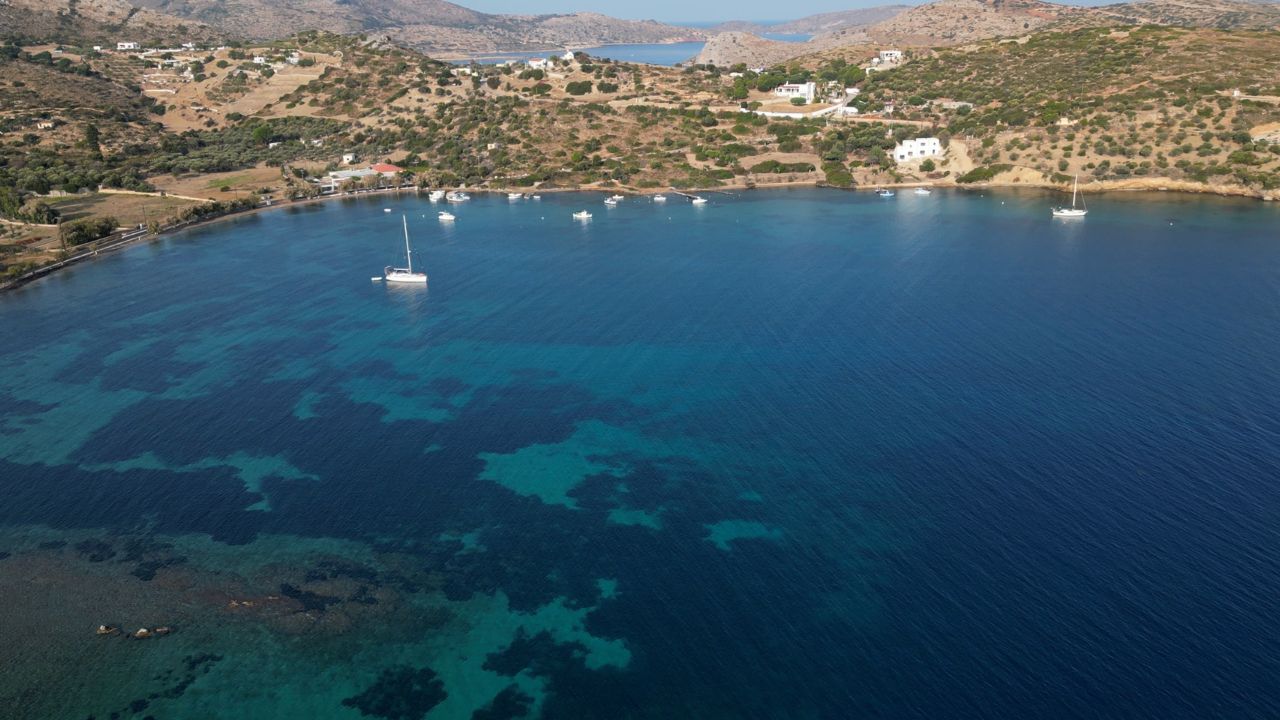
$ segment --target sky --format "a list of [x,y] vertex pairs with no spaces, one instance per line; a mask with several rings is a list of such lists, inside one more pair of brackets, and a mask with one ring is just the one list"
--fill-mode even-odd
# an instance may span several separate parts
[[[450,0],[477,11],[496,13],[529,14],[564,13],[580,11],[593,11],[620,18],[639,19],[654,19],[669,23],[690,22],[714,22],[730,20],[789,20],[819,13],[890,4],[923,4],[917,0],[801,0],[782,4],[774,0],[703,0],[697,3],[686,0],[648,0],[625,2],[612,0]],[[1057,0],[1066,4],[1089,5],[1107,4],[1120,0]]]

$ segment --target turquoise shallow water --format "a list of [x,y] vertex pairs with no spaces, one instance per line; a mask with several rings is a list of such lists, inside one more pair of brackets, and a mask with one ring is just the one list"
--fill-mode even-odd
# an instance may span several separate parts
[[[7,717],[704,717],[1267,717],[1279,714],[1278,532],[1280,211],[1264,203],[1161,195],[1095,198],[1085,222],[1051,221],[1043,193],[935,192],[931,197],[797,190],[713,196],[708,207],[632,198],[609,210],[598,195],[554,194],[537,201],[484,196],[457,208],[452,226],[434,221],[435,206],[414,195],[336,201],[265,213],[185,232],[60,273],[0,298],[0,624],[0,715]],[[369,282],[400,254],[399,215],[407,214],[428,289]],[[98,624],[175,628],[163,638],[96,637]]]

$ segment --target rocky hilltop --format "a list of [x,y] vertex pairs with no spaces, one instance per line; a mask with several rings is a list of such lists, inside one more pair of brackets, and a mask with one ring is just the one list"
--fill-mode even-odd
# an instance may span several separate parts
[[869,28],[868,32],[876,41],[906,44],[935,45],[965,43],[983,39],[1024,34],[1063,20],[1086,17],[1090,13],[1086,9],[1030,0],[938,0],[931,3],[913,8]]

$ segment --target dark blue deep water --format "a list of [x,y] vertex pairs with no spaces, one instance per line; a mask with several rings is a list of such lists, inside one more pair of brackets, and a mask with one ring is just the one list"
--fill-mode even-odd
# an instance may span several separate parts
[[[1280,208],[1256,202],[1160,195],[1092,198],[1086,221],[1052,221],[1045,194],[936,192],[930,197],[799,190],[712,196],[708,206],[633,198],[610,210],[594,195],[546,195],[539,201],[484,197],[454,208],[456,224],[441,226],[424,197],[383,197],[283,209],[185,232],[71,269],[0,298],[0,689],[0,717],[473,718],[1267,718],[1280,713]],[[400,253],[400,213],[406,212],[430,289],[394,288],[369,281]],[[173,635],[143,641],[93,635],[104,621],[129,629],[172,622]],[[596,215],[588,224],[569,219],[584,206]]]

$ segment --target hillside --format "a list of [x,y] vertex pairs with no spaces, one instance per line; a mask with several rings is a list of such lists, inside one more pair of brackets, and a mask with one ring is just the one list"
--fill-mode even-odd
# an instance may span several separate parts
[[1225,29],[1280,29],[1280,5],[1269,2],[1250,2],[1246,0],[1143,0],[1138,2],[1123,3],[1095,8],[1093,13],[1102,19],[1125,24],[1157,24]]
[[123,40],[145,41],[160,45],[169,42],[214,40],[222,35],[202,24],[129,4],[126,0],[2,0],[0,4],[0,37],[27,42],[67,42],[84,41],[106,45]]
[[1158,184],[1185,183],[1252,188],[1254,192],[1275,194],[1280,187],[1280,147],[1273,132],[1280,122],[1280,34],[1241,31],[1229,32],[1151,26],[1127,29],[1094,28],[1034,35],[1022,42],[988,41],[975,46],[942,50],[869,77],[859,102],[869,109],[893,102],[897,119],[928,121],[943,129],[963,151],[962,163],[991,170],[991,177],[1006,169],[1028,182],[1063,181],[1073,173],[1096,182],[1125,183],[1160,177]]
[[[258,192],[281,198],[315,196],[319,179],[352,152],[364,163],[388,161],[405,169],[398,180],[428,187],[649,189],[823,182],[842,187],[910,182],[1060,185],[1077,173],[1090,189],[1136,187],[1209,190],[1280,199],[1280,34],[1148,26],[1027,33],[1015,40],[984,40],[947,48],[910,50],[902,64],[865,73],[877,45],[843,45],[756,72],[729,73],[705,65],[681,69],[619,63],[578,56],[538,71],[525,66],[450,66],[403,47],[313,31],[267,44],[172,53],[175,66],[161,71],[126,53],[93,53],[81,48],[0,47],[0,216],[0,261],[13,269],[60,252],[49,238],[61,229],[21,224],[46,221],[67,204],[49,191],[76,193],[78,212],[158,221],[225,209],[226,203],[140,210],[91,191],[99,187],[166,191],[172,195],[251,203]],[[896,164],[890,155],[896,141],[919,135],[938,135],[949,149],[933,166]],[[770,92],[781,83],[809,81],[823,89],[815,103],[799,106]],[[813,117],[848,98],[858,115]],[[743,108],[791,114],[773,118],[742,112]]]
[[860,28],[886,21],[909,9],[910,5],[885,5],[865,8],[815,14],[762,29],[772,32],[816,35],[848,28]]
[[615,43],[667,42],[702,37],[699,31],[648,21],[622,20],[592,13],[557,15],[497,15],[478,12],[444,0],[132,0],[137,5],[172,15],[202,22],[238,37],[265,39],[285,37],[304,28],[344,34],[368,32],[381,33],[420,50],[439,53],[465,53],[520,49],[561,49],[565,47]]
[[871,40],[863,28],[851,26],[819,34],[805,42],[784,42],[761,37],[747,32],[726,32],[715,35],[708,41],[695,59],[695,63],[726,67],[742,64],[752,67],[767,66],[785,62],[789,59],[809,55],[830,49],[865,44]]
[[955,44],[995,37],[1013,36],[1034,31],[1056,22],[1088,15],[1089,11],[1081,8],[1031,0],[939,0],[915,7],[870,27],[867,31],[876,41],[912,45],[932,45]]

